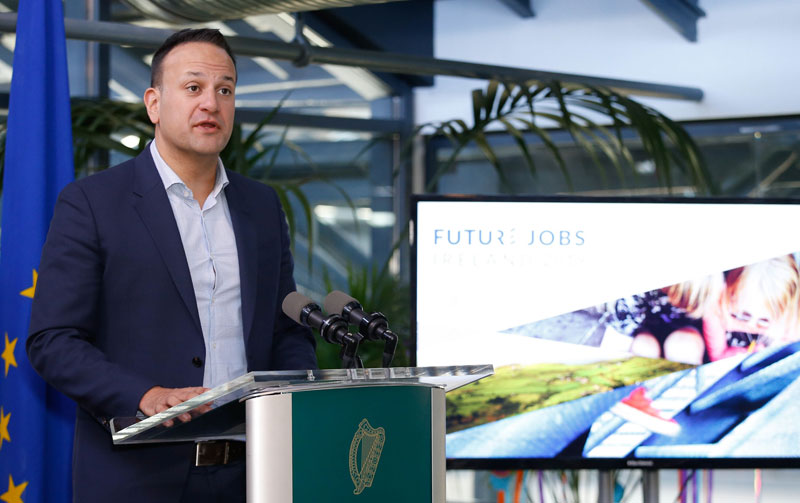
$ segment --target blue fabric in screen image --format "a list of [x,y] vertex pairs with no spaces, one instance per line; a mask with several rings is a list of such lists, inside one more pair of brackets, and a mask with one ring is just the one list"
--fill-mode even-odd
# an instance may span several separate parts
[[446,454],[448,458],[547,458],[556,456],[586,433],[599,416],[630,393],[633,387],[625,387],[537,410],[448,434],[446,438]]
[[[446,452],[448,458],[554,458],[571,459],[583,457],[620,458],[800,458],[796,440],[800,433],[800,341],[783,346],[771,347],[756,353],[731,358],[649,380],[639,385],[629,386],[507,418],[447,435]],[[680,427],[671,435],[655,433],[644,423],[632,422],[614,413],[612,408],[639,386],[645,388],[657,412]]]
[[636,457],[752,457],[757,458],[780,457],[798,457],[800,453],[796,440],[800,434],[800,422],[796,420],[800,405],[800,342],[749,355],[675,417],[682,427],[681,434],[675,437],[652,436],[636,450]]

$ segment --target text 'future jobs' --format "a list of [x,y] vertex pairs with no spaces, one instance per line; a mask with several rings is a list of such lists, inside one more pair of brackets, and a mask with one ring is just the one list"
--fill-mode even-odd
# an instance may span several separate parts
[[585,243],[584,230],[534,230],[518,231],[514,228],[508,229],[463,229],[451,228],[443,229],[434,229],[434,245],[439,246],[544,246],[583,246]]

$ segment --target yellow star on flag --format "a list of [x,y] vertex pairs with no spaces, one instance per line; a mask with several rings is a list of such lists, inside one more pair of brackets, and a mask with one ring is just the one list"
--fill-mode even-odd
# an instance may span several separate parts
[[32,286],[19,292],[21,295],[32,299],[34,296],[36,285],[38,279],[38,275],[37,271],[33,268],[33,282]]
[[14,354],[15,347],[18,340],[16,337],[13,341],[9,341],[8,335],[9,334],[5,333],[5,346],[4,350],[0,356],[5,362],[5,376],[7,377],[10,366],[17,367],[17,363]]
[[10,413],[6,414],[3,413],[3,409],[4,408],[0,407],[0,449],[2,449],[2,444],[3,440],[9,442],[11,441],[10,436],[8,430],[8,426],[10,419]]
[[29,482],[24,482],[21,484],[15,486],[11,475],[9,473],[9,486],[8,490],[0,496],[0,500],[1,500],[7,503],[24,503],[21,497]]

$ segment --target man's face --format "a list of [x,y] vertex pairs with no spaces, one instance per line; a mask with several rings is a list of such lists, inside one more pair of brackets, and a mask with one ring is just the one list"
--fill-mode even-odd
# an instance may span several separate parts
[[233,62],[223,49],[210,43],[200,42],[189,42],[176,47],[163,59],[161,81],[155,88],[148,89],[145,94],[145,101],[150,119],[156,126],[156,137],[159,150],[167,157],[192,159],[207,157],[216,158],[228,142],[232,131],[234,116],[234,90],[236,74]]

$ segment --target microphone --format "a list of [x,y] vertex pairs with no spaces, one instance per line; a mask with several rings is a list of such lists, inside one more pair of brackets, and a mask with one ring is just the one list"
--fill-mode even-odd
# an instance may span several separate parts
[[323,304],[328,312],[341,313],[344,320],[358,327],[358,333],[368,340],[385,340],[383,360],[383,366],[388,367],[393,359],[398,339],[397,335],[389,330],[387,318],[380,312],[366,313],[358,301],[344,292],[334,290],[326,296]]
[[291,319],[304,326],[317,329],[324,340],[329,343],[338,344],[343,346],[341,357],[345,368],[356,368],[358,360],[357,352],[359,343],[363,338],[359,335],[353,335],[348,332],[348,324],[341,315],[335,314],[326,317],[318,305],[307,297],[295,291],[288,294],[282,304],[282,311]]

